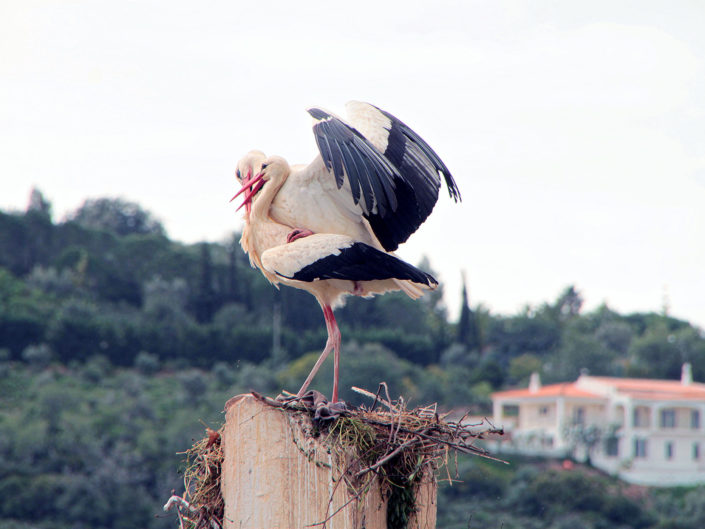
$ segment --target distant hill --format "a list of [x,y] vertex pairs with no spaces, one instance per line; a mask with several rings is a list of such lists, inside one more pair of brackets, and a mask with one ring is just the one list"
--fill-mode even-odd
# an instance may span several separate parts
[[[139,206],[111,199],[89,201],[62,222],[51,221],[51,206],[39,193],[25,212],[0,214],[0,527],[44,529],[142,527],[157,528],[176,527],[176,519],[161,517],[160,506],[180,484],[178,455],[203,431],[199,419],[217,428],[224,401],[233,394],[254,389],[270,394],[298,388],[325,342],[325,328],[313,297],[295,289],[274,289],[249,264],[235,234],[223,243],[182,244],[170,240],[159,223]],[[344,337],[341,372],[342,388],[358,385],[374,391],[379,381],[387,382],[393,397],[402,394],[407,401],[468,408],[475,414],[490,413],[490,392],[509,386],[526,385],[530,372],[539,371],[545,383],[575,379],[583,368],[596,375],[678,378],[682,362],[691,362],[695,380],[705,381],[705,339],[700,329],[666,314],[620,314],[605,306],[583,313],[581,292],[569,285],[556,300],[509,315],[492,314],[481,306],[470,307],[464,294],[459,321],[448,321],[440,290],[415,302],[395,293],[370,300],[351,299],[340,311]],[[443,488],[439,502],[439,525],[446,528],[487,527],[523,528],[614,527],[655,529],[703,527],[705,490],[639,491],[592,472],[569,472],[518,459],[509,467],[492,461],[459,459],[458,483]],[[326,364],[313,386],[330,393],[331,366]],[[344,390],[341,397],[355,403],[355,394]]]
[[[34,190],[27,212],[0,213],[0,345],[10,359],[19,360],[39,350],[47,350],[53,360],[66,364],[100,355],[116,366],[131,366],[142,351],[165,361],[208,368],[218,362],[274,362],[295,369],[297,359],[322,348],[326,332],[316,303],[308,294],[291,288],[274,289],[252,268],[238,244],[238,233],[221,243],[182,244],[170,240],[154,216],[136,204],[110,198],[89,200],[62,222],[52,222],[50,202]],[[444,391],[414,383],[417,392],[444,403],[471,402],[486,405],[490,390],[525,383],[531,371],[541,371],[544,382],[573,380],[583,368],[596,375],[678,378],[682,362],[691,362],[696,380],[705,380],[705,340],[700,329],[665,314],[619,314],[605,305],[589,313],[582,312],[582,296],[574,286],[568,286],[556,300],[509,315],[491,314],[481,306],[470,307],[464,294],[458,323],[447,320],[441,289],[415,302],[398,293],[367,300],[352,298],[339,312],[347,351],[374,344],[438,382]]]

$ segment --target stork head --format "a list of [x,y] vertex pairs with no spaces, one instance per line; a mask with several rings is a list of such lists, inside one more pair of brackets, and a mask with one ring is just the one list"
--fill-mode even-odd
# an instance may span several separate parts
[[258,174],[261,170],[262,163],[266,158],[265,154],[257,149],[250,151],[238,161],[236,171],[236,177],[241,185],[244,180],[252,178],[252,176]]
[[290,172],[290,167],[288,163],[284,158],[275,155],[267,157],[261,164],[261,170],[262,180],[265,182],[271,182],[269,186],[279,188],[284,183]]
[[[231,201],[246,189],[250,187],[249,185],[245,186],[245,182],[253,180],[253,177],[261,172],[262,164],[266,157],[264,153],[258,150],[250,151],[238,161],[235,175],[240,185],[242,186],[239,192],[235,195]],[[246,204],[247,217],[249,217],[251,206],[251,200],[247,200],[244,204]]]
[[[241,176],[242,187],[233,198],[233,199],[245,192],[243,204],[246,208],[248,219],[253,200],[265,184],[269,183],[268,188],[273,188],[275,193],[282,185],[290,173],[290,168],[288,163],[282,157],[276,156],[271,156],[261,160],[255,155],[255,160],[259,160],[260,168],[259,172],[253,176],[246,176],[250,173]],[[258,154],[262,154],[257,151],[253,151]]]

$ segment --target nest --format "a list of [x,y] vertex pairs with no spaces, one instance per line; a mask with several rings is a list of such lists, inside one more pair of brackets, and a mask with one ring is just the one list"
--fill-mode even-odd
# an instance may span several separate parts
[[223,452],[221,440],[223,428],[218,431],[206,428],[207,436],[194,444],[190,449],[183,453],[186,457],[186,469],[184,473],[184,494],[180,497],[173,494],[164,507],[165,512],[175,508],[178,516],[180,529],[222,529],[224,513],[224,502],[221,491],[221,471],[223,459]]
[[[467,414],[456,421],[447,420],[449,414],[438,415],[437,405],[408,409],[403,398],[391,402],[386,384],[381,383],[376,395],[354,386],[354,391],[371,399],[373,404],[333,414],[332,420],[318,421],[327,443],[338,456],[343,478],[354,500],[361,501],[374,479],[378,482],[382,496],[387,502],[387,525],[389,529],[405,528],[415,508],[415,498],[418,487],[422,482],[434,479],[439,469],[445,468],[448,481],[454,481],[450,474],[451,462],[450,457],[462,453],[491,458],[487,451],[474,443],[491,433],[503,434],[486,419],[476,424],[466,423]],[[288,402],[284,407],[302,410],[294,401]],[[336,514],[332,512],[322,524]],[[264,397],[265,402],[276,405]],[[379,396],[383,390],[386,398]]]
[[[369,490],[373,480],[377,480],[382,496],[387,502],[387,522],[390,529],[404,529],[414,510],[416,493],[422,481],[435,479],[440,469],[445,469],[447,480],[455,481],[450,472],[455,456],[459,453],[476,455],[493,459],[486,450],[474,443],[489,434],[502,434],[503,430],[495,428],[487,419],[479,423],[467,424],[467,414],[455,421],[448,419],[448,415],[438,415],[436,405],[408,409],[402,397],[395,401],[390,401],[384,382],[376,395],[358,388],[352,389],[374,400],[369,407],[335,409],[333,414],[320,414],[320,409],[313,409],[311,403],[295,397],[275,400],[253,392],[253,396],[264,403],[281,409],[298,419],[304,418],[310,427],[305,428],[305,434],[317,437],[328,445],[336,457],[342,479],[335,484],[345,483],[351,495],[351,501],[360,501]],[[173,496],[164,508],[178,506],[181,529],[221,529],[223,520],[224,506],[220,490],[220,468],[223,457],[219,432],[210,431],[209,435],[186,452],[188,467],[185,473],[185,492],[183,497]],[[324,526],[343,506],[317,525]],[[379,396],[383,389],[386,398]]]

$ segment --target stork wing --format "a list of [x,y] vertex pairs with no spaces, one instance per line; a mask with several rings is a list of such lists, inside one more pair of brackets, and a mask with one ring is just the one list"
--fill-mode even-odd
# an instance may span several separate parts
[[312,108],[307,111],[318,121],[314,126],[314,133],[318,147],[327,169],[334,174],[339,189],[343,186],[345,174],[347,175],[355,204],[359,204],[364,214],[369,215],[375,212],[382,215],[397,209],[397,201],[394,191],[395,181],[402,178],[397,169],[362,134],[339,118],[318,108]]
[[263,253],[262,262],[265,269],[281,277],[298,281],[309,282],[330,279],[339,279],[357,281],[367,281],[391,279],[408,280],[432,289],[438,284],[434,277],[391,255],[346,236],[335,234],[315,234],[284,245],[273,247]]
[[345,186],[346,175],[354,203],[359,206],[378,240],[387,251],[393,251],[413,233],[426,219],[437,202],[442,174],[451,195],[458,202],[460,194],[450,172],[430,146],[405,124],[390,114],[366,103],[352,102],[347,105],[353,127],[335,116],[319,108],[313,108],[308,111],[318,121],[314,126],[314,133],[322,159],[328,171],[334,175],[338,190]]

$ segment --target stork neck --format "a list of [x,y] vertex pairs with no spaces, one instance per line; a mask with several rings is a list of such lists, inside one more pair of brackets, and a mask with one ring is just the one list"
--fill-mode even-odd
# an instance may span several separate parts
[[270,180],[262,188],[253,201],[250,216],[251,223],[257,220],[262,220],[267,218],[270,207],[273,201],[286,178],[281,179],[281,183],[276,183]]

